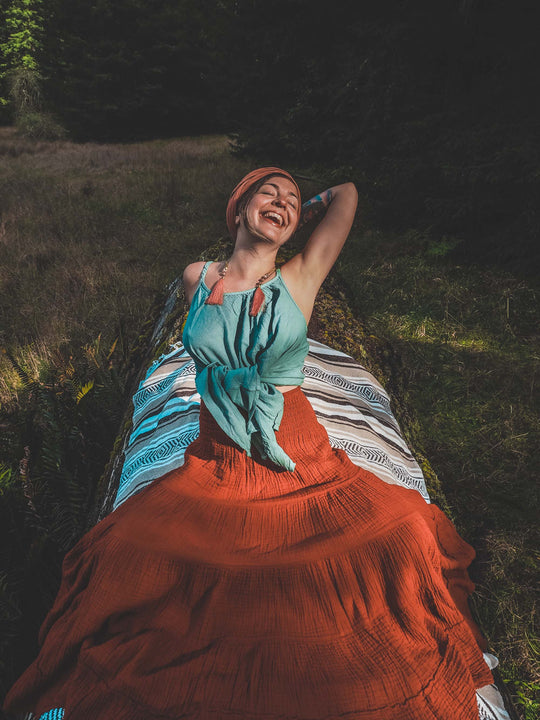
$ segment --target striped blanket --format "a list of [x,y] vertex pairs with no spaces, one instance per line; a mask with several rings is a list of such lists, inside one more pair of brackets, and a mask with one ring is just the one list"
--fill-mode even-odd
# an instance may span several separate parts
[[[415,489],[429,502],[429,498],[421,469],[408,448],[392,413],[387,393],[369,372],[350,357],[313,340],[309,340],[309,350],[303,370],[305,375],[303,390],[310,401],[319,421],[326,429],[332,446],[344,450],[353,463],[372,472],[385,481]],[[168,354],[164,355],[151,366],[134,397],[133,429],[125,452],[125,458],[115,503],[115,507],[153,480],[182,465],[186,447],[197,437],[200,399],[195,387],[195,370],[193,362],[181,343],[177,343]]]

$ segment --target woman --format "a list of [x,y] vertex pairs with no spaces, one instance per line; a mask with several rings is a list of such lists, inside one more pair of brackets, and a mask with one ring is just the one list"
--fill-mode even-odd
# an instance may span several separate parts
[[60,593],[41,630],[41,654],[8,695],[7,710],[41,713],[62,705],[66,720],[176,718],[259,720],[287,719],[422,720],[479,718],[474,690],[493,681],[481,653],[483,641],[468,612],[467,597],[473,588],[465,571],[474,554],[443,514],[414,491],[385,483],[351,463],[343,451],[333,450],[300,388],[308,322],[317,291],[343,246],[355,214],[357,194],[353,184],[337,185],[306,204],[303,220],[325,206],[328,210],[301,252],[276,271],[276,253],[295,231],[301,219],[300,191],[291,175],[277,168],[263,168],[247,175],[234,190],[227,209],[227,224],[236,243],[227,263],[194,263],[185,270],[184,283],[191,306],[183,339],[195,362],[202,401],[199,438],[187,449],[185,463],[131,498],[88,533],[66,557]]

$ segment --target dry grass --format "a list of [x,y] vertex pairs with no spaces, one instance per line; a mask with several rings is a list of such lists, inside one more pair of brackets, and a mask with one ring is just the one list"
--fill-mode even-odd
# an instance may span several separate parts
[[[17,137],[11,129],[0,128],[0,152],[2,167],[0,178],[0,290],[3,300],[0,310],[0,340],[20,356],[23,352],[28,367],[34,369],[56,349],[69,347],[74,352],[101,333],[108,342],[119,335],[122,351],[126,353],[156,294],[200,251],[226,231],[221,216],[229,189],[244,171],[244,164],[228,155],[228,141],[221,136],[124,145],[75,144],[68,142],[34,142]],[[0,403],[9,402],[14,374],[1,359]]]

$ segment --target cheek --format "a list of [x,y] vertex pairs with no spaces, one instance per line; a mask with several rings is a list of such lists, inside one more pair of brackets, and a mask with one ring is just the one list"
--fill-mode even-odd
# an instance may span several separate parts
[[247,206],[244,211],[243,216],[244,214],[244,220],[249,217],[253,218],[258,216],[260,210],[258,202],[252,200]]

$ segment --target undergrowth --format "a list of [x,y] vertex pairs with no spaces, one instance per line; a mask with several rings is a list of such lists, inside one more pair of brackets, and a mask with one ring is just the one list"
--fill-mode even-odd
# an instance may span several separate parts
[[111,437],[116,433],[125,401],[121,361],[116,355],[117,341],[105,349],[100,337],[73,356],[59,350],[37,363],[30,351],[19,348],[16,354],[4,349],[4,362],[10,365],[16,381],[16,394],[2,416],[2,433],[0,437],[0,627],[0,676],[4,684],[28,662],[29,647],[34,651],[39,625],[54,599],[59,583],[59,568],[62,557],[88,528],[88,518],[94,503],[95,483],[107,459]]

